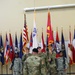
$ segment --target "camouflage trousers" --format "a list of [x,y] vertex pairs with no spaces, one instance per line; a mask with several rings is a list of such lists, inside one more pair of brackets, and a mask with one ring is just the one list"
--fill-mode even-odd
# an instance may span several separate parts
[[61,70],[59,72],[58,70],[58,75],[67,75],[65,71]]
[[48,71],[47,75],[57,75],[57,71],[55,67],[51,67]]
[[21,75],[21,73],[16,71],[15,72],[14,70],[13,75]]
[[27,70],[23,69],[23,75],[28,75],[27,72]]
[[41,75],[47,75],[47,69],[43,68],[41,70]]

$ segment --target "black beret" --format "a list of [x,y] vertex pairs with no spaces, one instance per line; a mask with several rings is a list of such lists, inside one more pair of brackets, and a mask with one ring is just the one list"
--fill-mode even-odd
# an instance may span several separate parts
[[38,53],[38,52],[37,48],[34,48],[33,51],[34,52]]

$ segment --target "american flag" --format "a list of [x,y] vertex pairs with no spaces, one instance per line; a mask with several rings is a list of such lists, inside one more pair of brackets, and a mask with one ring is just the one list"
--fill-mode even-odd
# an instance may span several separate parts
[[28,36],[28,31],[26,23],[26,15],[24,13],[24,22],[23,35],[23,50],[24,48],[28,42],[29,41]]

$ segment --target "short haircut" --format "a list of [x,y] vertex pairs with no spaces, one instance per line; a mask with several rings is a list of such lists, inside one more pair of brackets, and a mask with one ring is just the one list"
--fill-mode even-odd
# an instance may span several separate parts
[[34,52],[38,53],[38,52],[37,48],[34,48],[33,51]]
[[41,49],[41,47],[37,47],[37,51],[39,49]]

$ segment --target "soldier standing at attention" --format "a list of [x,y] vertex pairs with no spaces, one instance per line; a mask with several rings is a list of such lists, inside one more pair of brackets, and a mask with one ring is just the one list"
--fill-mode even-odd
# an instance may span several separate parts
[[38,55],[38,51],[37,48],[34,48],[32,52],[32,56],[29,56],[26,60],[25,62],[26,66],[26,70],[25,73],[26,71],[25,75],[41,75],[41,59]]
[[10,70],[13,70],[13,75],[21,75],[22,73],[22,62],[20,57],[19,59],[19,53],[17,51],[15,54],[15,57],[10,66]]
[[49,65],[49,69],[48,72],[51,72],[47,75],[57,75],[56,66],[55,60],[56,58],[56,53],[53,49],[52,51],[52,45],[51,43],[48,47],[49,51],[49,59],[48,60],[49,64],[47,65]]
[[43,75],[47,75],[47,64],[48,66],[47,62],[48,64],[47,57],[46,53],[42,53],[41,47],[37,47],[38,51],[38,55],[41,59],[42,64],[41,67],[41,74]]
[[22,57],[22,61],[23,67],[23,75],[25,75],[26,67],[25,61],[31,54],[28,52],[30,51],[28,47],[25,47],[24,52],[22,53],[24,53]]
[[60,56],[61,57],[56,58],[56,63],[58,75],[67,75],[66,72],[66,70],[68,66],[67,60],[63,55],[63,51],[61,51],[59,52]]

